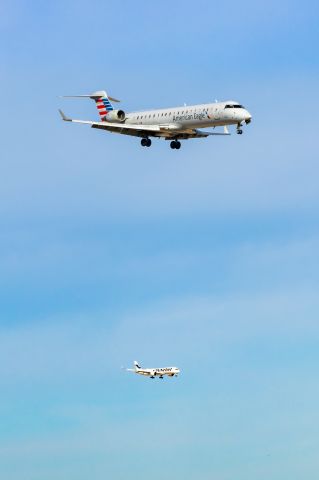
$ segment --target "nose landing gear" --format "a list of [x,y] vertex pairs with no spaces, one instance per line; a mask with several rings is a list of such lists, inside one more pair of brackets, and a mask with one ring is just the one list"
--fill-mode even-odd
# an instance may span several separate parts
[[241,125],[240,122],[237,126],[237,134],[241,134],[240,135],[244,132],[243,131],[241,127]]

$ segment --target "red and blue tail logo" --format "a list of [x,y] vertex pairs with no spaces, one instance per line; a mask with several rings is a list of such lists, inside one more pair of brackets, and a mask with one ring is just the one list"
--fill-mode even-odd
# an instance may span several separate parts
[[109,100],[107,96],[103,96],[96,99],[95,100],[98,111],[101,118],[103,120],[104,118],[108,113],[109,112],[113,110],[113,107]]

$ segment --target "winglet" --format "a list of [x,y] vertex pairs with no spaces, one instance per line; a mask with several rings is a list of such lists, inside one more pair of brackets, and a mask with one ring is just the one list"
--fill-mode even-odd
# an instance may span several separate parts
[[70,121],[71,123],[72,119],[68,117],[67,117],[61,109],[59,109],[59,112],[64,122],[65,121]]

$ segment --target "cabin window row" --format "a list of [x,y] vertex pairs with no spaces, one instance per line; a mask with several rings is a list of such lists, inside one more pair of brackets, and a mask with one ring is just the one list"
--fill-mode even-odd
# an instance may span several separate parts
[[[187,111],[169,112],[159,114],[158,112],[157,117],[169,116],[174,115],[180,115],[191,113],[189,114],[196,112],[196,110],[185,110]],[[140,119],[155,118],[156,116],[156,114],[151,114],[147,115],[143,115],[135,117],[138,121]],[[208,113],[208,109],[204,109],[204,110],[197,112],[200,113]]]

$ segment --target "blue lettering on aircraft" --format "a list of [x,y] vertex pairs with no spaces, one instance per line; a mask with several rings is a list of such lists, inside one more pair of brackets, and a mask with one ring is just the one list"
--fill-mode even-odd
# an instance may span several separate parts
[[198,120],[202,120],[209,117],[208,116],[207,113],[196,113],[196,112],[193,114],[177,115],[173,116],[173,121],[181,121]]

